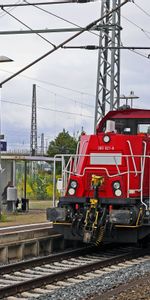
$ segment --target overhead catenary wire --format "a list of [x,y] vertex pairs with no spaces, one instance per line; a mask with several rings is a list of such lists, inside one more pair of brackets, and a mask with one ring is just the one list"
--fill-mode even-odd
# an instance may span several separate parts
[[[21,76],[20,74],[20,76],[29,80],[30,80],[34,81],[33,80],[37,82],[43,83],[47,85],[49,85],[62,89],[72,92],[77,93],[83,96],[83,95],[95,97],[95,94],[92,94],[85,92],[74,89],[64,86],[59,85],[51,82],[49,82],[45,80],[41,80],[34,77],[27,76],[22,74]],[[0,69],[1,71],[11,74],[13,74],[13,72],[11,72],[7,70],[7,71],[1,68]]]
[[150,38],[150,36],[147,35],[150,34],[150,32],[144,29],[138,25],[134,22],[132,21],[128,18],[124,16],[121,17],[123,18],[136,27],[145,34],[148,38],[149,40]]
[[150,13],[149,13],[146,11],[140,6],[136,3],[135,2],[134,0],[133,2],[136,7],[137,7],[145,14],[149,17],[150,17]]
[[[137,46],[139,47],[133,46],[123,46],[123,44],[119,47],[107,47],[104,49],[115,49],[128,50],[132,51],[137,54],[142,56],[142,57],[150,59],[150,55],[145,55],[141,53],[136,51],[136,50],[140,49],[142,50],[146,49],[149,50],[150,48],[150,47],[143,47]],[[92,50],[103,49],[105,48],[95,45],[87,45],[85,46],[64,46],[61,48],[66,49],[79,49]]]
[[[32,28],[30,27],[19,19],[6,10],[7,9],[1,8],[4,12],[10,16],[18,22],[27,28],[32,32]],[[55,45],[47,39],[40,34],[36,32],[35,34],[48,43],[55,48]]]
[[133,51],[131,52],[135,53],[140,56],[144,58],[149,59],[149,56],[147,55],[132,49],[132,50],[129,51]]
[[116,46],[105,47],[105,48],[101,46],[93,45],[87,45],[85,46],[64,46],[61,48],[66,49],[81,49],[90,50],[105,49],[115,49],[134,50],[143,49],[147,50],[150,49],[150,47],[146,46],[120,46],[116,47]]
[[[2,7],[2,10],[4,10],[6,14],[10,15],[10,16],[23,25],[30,30],[31,33],[34,33],[42,39],[53,46],[54,48],[55,46],[55,45],[41,35],[37,32],[36,32],[30,27],[19,19],[17,18],[9,12]],[[67,22],[67,23],[72,24],[78,27],[78,29],[82,30],[84,28],[68,20],[61,17],[46,10],[40,8],[32,4],[31,5],[36,7],[36,8],[40,9],[45,12],[51,15],[55,16],[55,17]],[[150,33],[142,28],[132,21],[130,20],[126,17],[122,16],[122,17],[135,26],[141,30],[146,36],[146,37],[150,39],[150,36],[146,33]],[[143,56],[141,57],[149,58],[149,56],[148,56],[133,50],[141,49],[150,49],[147,47],[128,47],[129,50],[132,50],[137,54]],[[127,49],[127,47],[126,47],[122,45],[121,47],[120,45],[120,49]],[[93,50],[94,48],[94,47],[89,47],[89,50]],[[90,33],[94,34],[99,36],[99,35],[90,31]],[[76,48],[84,48],[84,47],[80,46],[81,47],[73,47]],[[62,47],[65,48],[74,48],[70,46],[71,47]],[[95,48],[96,49],[98,49],[99,48],[95,46]],[[110,49],[116,49],[114,48],[116,47],[112,48]],[[85,47],[86,50],[88,47]],[[28,3],[26,0],[23,1],[26,1]]]
[[113,9],[106,14],[104,16],[97,19],[89,24],[85,27],[79,32],[78,32],[66,40],[59,44],[54,48],[44,54],[32,62],[21,69],[17,72],[15,73],[11,76],[0,82],[0,87],[1,87],[7,82],[14,78],[23,72],[39,62],[40,61],[62,47],[63,46],[69,42],[82,34],[83,32],[88,31],[95,25],[99,22],[103,20],[105,18],[111,15],[111,14],[119,9],[130,1],[131,0],[124,0],[124,2],[119,5],[114,9]]
[[[39,8],[41,7],[36,6],[38,4],[39,6],[39,3],[30,3],[25,0],[23,1],[26,2],[26,5],[34,6],[38,9],[39,9],[51,15],[55,16],[55,17],[60,19],[70,24],[71,24],[75,25],[78,29],[82,30],[84,28],[66,19],[59,16],[48,11],[44,9]],[[125,19],[132,24],[138,28],[145,34],[148,39],[150,39],[149,35],[148,34],[149,32],[145,30],[126,17],[122,16]],[[135,51],[135,47],[134,49],[128,49],[138,55],[147,59],[148,58],[149,60],[149,55],[144,54],[137,51]],[[50,42],[39,34],[39,36],[49,43],[50,43]],[[89,31],[91,33],[95,35],[99,36],[99,34]],[[31,29],[30,32],[33,33],[37,33],[37,32]],[[84,1],[82,2],[86,2],[86,0]],[[25,26],[27,25],[25,24],[24,24]],[[80,1],[75,1],[78,2]],[[87,3],[88,2],[90,1],[87,1]],[[26,27],[29,28],[31,27]],[[123,43],[122,46],[123,48]],[[53,45],[54,47],[54,44]]]
[[[36,8],[41,10],[44,11],[44,12],[54,16],[57,18],[58,18],[70,24],[75,25],[78,29],[82,30],[83,28],[76,24],[55,14],[52,13],[44,9],[39,8],[41,7],[36,6],[36,3],[30,3],[25,0],[23,1],[27,3],[25,4],[28,4],[32,6],[35,6]],[[149,33],[149,32],[145,30],[126,17],[122,16],[122,17],[135,26],[141,30],[146,36],[146,37],[150,39],[150,38],[147,33]],[[130,49],[129,50],[142,57],[147,58],[149,59],[149,55],[144,54],[137,51],[135,51],[135,48],[133,49],[134,48]],[[100,35],[93,32],[89,32],[95,35],[99,36]],[[42,37],[41,38],[45,39],[48,43],[50,43],[47,39],[43,38],[40,34],[38,35]],[[32,28],[31,30],[30,29],[31,33],[33,32]],[[123,48],[123,43],[122,46]],[[28,28],[30,28],[29,26]],[[38,4],[39,6],[39,3]]]
[[[135,52],[135,53],[144,57],[150,59],[150,54],[146,55],[140,53],[135,50],[150,50],[150,47],[146,46],[145,47],[143,46],[144,47],[137,46],[139,47],[135,46],[125,46],[122,44],[121,46],[117,47],[106,47],[105,49],[114,49],[129,50]],[[66,49],[80,49],[91,50],[104,49],[104,48],[100,46],[94,45],[88,45],[84,46],[64,46],[61,48]]]
[[[13,11],[15,9],[14,5],[13,7],[8,7],[9,11]],[[4,16],[5,16],[6,13],[2,13],[1,15],[0,13],[0,18]],[[20,0],[16,1],[16,2],[15,6],[16,5],[22,1]],[[0,7],[1,9],[2,4]]]
[[[45,13],[55,17],[56,18],[57,18],[63,21],[68,23],[69,24],[76,26],[77,28],[82,30],[83,29],[85,28],[75,23],[70,21],[71,20],[67,20],[67,19],[57,15],[58,14],[55,14],[51,12],[36,5],[31,4],[31,5],[41,11],[45,12]],[[99,34],[92,32],[89,30],[87,30],[91,32],[90,33],[99,37]],[[24,0],[26,3],[30,3],[28,1]]]
[[[41,10],[51,15],[68,23],[71,24],[75,25],[77,28],[77,30],[81,30],[84,28],[82,27],[81,27],[75,23],[72,22],[55,14],[52,13],[44,9],[42,9],[35,5],[38,3],[30,3],[25,0],[23,1],[26,2],[26,5],[35,6],[36,8]],[[133,25],[135,26],[142,31],[145,36],[149,39],[150,39],[150,35],[149,37],[150,32],[145,30],[135,23],[128,18],[124,16],[121,16]],[[28,32],[19,31],[9,32],[0,32],[0,34],[17,34],[30,33],[35,34],[33,33],[38,33],[38,31],[32,29]],[[141,53],[142,52],[135,51],[135,49],[128,49],[138,55],[147,59],[148,58],[149,60],[149,55]],[[65,30],[63,28],[63,32],[64,31],[73,31],[68,28]],[[89,31],[91,33],[95,35],[99,36],[99,34]],[[74,27],[74,31],[76,30]],[[42,36],[40,37],[44,39]],[[49,32],[48,29],[47,32]],[[46,38],[45,41],[47,41]],[[49,40],[48,43],[50,43]],[[52,31],[54,30],[49,30]],[[123,42],[122,45],[123,47]],[[56,31],[58,31],[57,29]],[[38,4],[39,6],[39,3]],[[41,31],[42,33],[42,30]]]
[[[150,39],[150,36],[148,35],[150,32],[144,29],[138,25],[134,22],[132,21],[128,18],[122,15],[122,19],[123,18],[129,22],[129,23],[133,25],[137,28],[149,39]],[[142,57],[145,57],[143,58],[149,59],[149,55],[145,54],[142,53],[132,49],[129,51],[131,51]],[[123,47],[123,42],[122,45]]]
[[80,3],[93,2],[98,1],[96,0],[62,0],[50,1],[44,2],[46,1],[41,2],[25,3],[25,1],[23,1],[24,3],[19,4],[20,0],[18,0],[17,3],[11,4],[13,3],[7,4],[2,4],[1,3],[0,8],[5,7],[21,7],[35,5],[45,6],[45,5],[47,6],[48,5],[61,4]]
[[49,92],[51,94],[52,94],[57,97],[61,97],[62,98],[73,102],[79,104],[84,105],[89,107],[93,107],[94,109],[94,105],[90,105],[86,103],[88,102],[84,103],[79,101],[75,99],[73,99],[69,97],[64,96],[61,94],[53,92],[49,90],[38,85],[37,86],[37,87]]
[[[68,111],[64,111],[56,109],[49,108],[47,107],[37,106],[37,109],[40,109],[48,111],[60,113],[69,115],[73,115],[82,117],[91,118],[92,118],[93,120],[94,116],[81,113],[70,112]],[[2,102],[12,104],[20,106],[27,107],[31,108],[31,105],[21,103],[12,101],[2,100],[0,101]]]
[[[56,84],[47,82],[45,81],[39,80],[34,78],[34,80],[41,82],[43,82],[47,84],[48,84],[61,88],[72,91],[78,93],[89,95],[90,95],[90,94],[82,92],[72,89],[71,89],[67,87],[60,86]],[[137,54],[137,55],[141,55],[139,56],[146,58],[150,58],[146,56],[148,55],[144,55],[143,53],[138,52],[134,50],[129,50]],[[142,30],[143,29],[131,21],[127,18],[123,17],[126,19],[130,22],[136,26],[140,29]],[[21,75],[24,77],[29,78],[29,77]],[[33,5],[32,3],[31,5]],[[92,96],[94,96],[93,94]]]

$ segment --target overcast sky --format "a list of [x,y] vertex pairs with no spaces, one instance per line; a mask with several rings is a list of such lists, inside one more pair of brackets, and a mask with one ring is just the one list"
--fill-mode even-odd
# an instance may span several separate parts
[[[40,143],[40,136],[43,132],[45,136],[45,144],[56,137],[59,132],[65,128],[71,135],[75,134],[83,128],[88,134],[93,132],[97,66],[97,60],[98,51],[60,49],[44,59],[20,75],[3,85],[1,92],[1,130],[5,135],[9,149],[22,148],[29,148],[30,139],[31,117],[32,90],[33,84],[36,84],[37,98],[37,115],[38,143]],[[1,63],[0,68],[0,81],[4,80],[51,49],[52,46],[35,34],[9,35],[0,35],[1,45],[0,55],[4,55],[14,60],[10,63]],[[140,50],[141,55],[135,53],[127,50],[121,50],[121,94],[129,95],[131,89],[140,99],[134,102],[136,107],[149,108],[150,70],[150,59],[148,59],[149,50]],[[125,46],[150,46],[150,1],[146,0],[135,0],[126,4],[122,9],[122,13],[121,24],[123,29],[121,33],[121,40]],[[40,6],[41,8],[79,25],[83,27],[100,17],[101,0],[85,4],[68,4]],[[7,11],[31,28],[35,29],[76,27],[34,7],[26,7],[6,8]],[[24,26],[5,12],[0,9],[0,31],[25,30]],[[87,32],[70,43],[70,45],[82,45],[93,44],[98,45],[98,37]],[[75,33],[46,33],[42,36],[56,45]],[[23,3],[23,1],[7,0],[0,0],[1,5],[13,3]],[[37,2],[43,2],[40,0],[31,0],[30,3]]]

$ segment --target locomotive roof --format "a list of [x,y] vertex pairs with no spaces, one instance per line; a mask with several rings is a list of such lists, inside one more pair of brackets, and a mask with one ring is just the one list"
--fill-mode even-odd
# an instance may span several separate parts
[[125,109],[123,110],[119,109],[121,110],[112,111],[108,112],[105,117],[101,120],[97,127],[97,131],[101,131],[103,127],[103,126],[107,120],[120,119],[143,119],[143,121],[147,119],[148,121],[148,118],[150,123],[150,110],[142,109]]

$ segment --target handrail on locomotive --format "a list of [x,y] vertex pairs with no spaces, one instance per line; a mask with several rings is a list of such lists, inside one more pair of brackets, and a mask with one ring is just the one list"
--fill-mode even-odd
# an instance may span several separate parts
[[[144,154],[142,155],[130,155],[121,155],[121,157],[126,159],[128,168],[126,172],[121,173],[119,169],[119,166],[116,159],[118,157],[120,157],[120,155],[110,155],[114,160],[116,167],[117,173],[113,175],[109,174],[108,168],[96,167],[92,167],[93,172],[98,170],[100,171],[101,170],[105,171],[108,177],[116,177],[121,176],[127,174],[127,187],[128,185],[127,192],[127,198],[129,198],[130,184],[130,178],[129,174],[135,174],[136,177],[139,174],[141,174],[141,178],[140,185],[139,189],[135,189],[135,190],[140,192],[140,197],[142,205],[144,205],[146,209],[146,210],[150,210],[150,185],[149,188],[149,200],[148,205],[144,203],[142,199],[143,195],[143,183],[145,164],[145,158],[146,158],[150,159],[150,155],[146,155],[146,144],[147,143],[143,142],[144,146]],[[67,184],[70,176],[72,174],[76,176],[80,176],[80,177],[84,176],[85,172],[90,169],[85,167],[82,174],[78,174],[77,171],[77,164],[79,164],[79,159],[82,157],[91,157],[91,155],[91,154],[86,155],[76,154],[69,155],[59,154],[60,155],[55,155],[54,159],[54,163],[53,184],[53,207],[57,206],[56,205],[56,166],[57,158],[61,159],[62,172],[61,176],[62,180],[62,189],[61,196],[64,196],[67,188]],[[137,170],[137,167],[135,162],[135,158],[140,158],[140,160],[141,170]],[[134,171],[130,171],[129,166],[129,158],[131,158],[133,162],[134,167]],[[66,165],[65,164],[65,158],[67,158],[68,159]],[[96,155],[92,155],[93,156],[98,156],[98,154]],[[72,170],[71,169],[71,165],[72,167],[73,165]],[[131,143],[128,140],[129,144]],[[102,156],[105,157],[105,155]]]

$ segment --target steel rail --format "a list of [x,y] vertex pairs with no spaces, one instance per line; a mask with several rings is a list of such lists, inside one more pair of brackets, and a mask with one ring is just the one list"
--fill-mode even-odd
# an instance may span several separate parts
[[124,261],[127,259],[137,258],[138,257],[148,253],[147,251],[143,251],[141,248],[138,252],[137,249],[134,251],[132,250],[127,253],[125,253],[113,256],[99,261],[100,262],[95,262],[80,266],[69,269],[64,271],[59,271],[56,273],[48,275],[40,276],[37,278],[26,280],[25,282],[21,282],[14,284],[13,285],[4,287],[0,289],[0,299],[4,299],[6,297],[13,296],[19,293],[26,292],[24,291],[29,291],[38,287],[44,286],[47,284],[55,283],[57,281],[66,279],[70,277],[76,276],[80,274],[83,274],[90,271],[90,272],[101,268],[107,267],[113,264],[113,265]]
[[32,259],[30,259],[26,260],[11,264],[0,266],[0,273],[1,275],[6,274],[8,274],[12,272],[19,271],[24,269],[38,266],[43,264],[50,263],[64,259],[71,257],[75,257],[79,255],[83,255],[88,253],[92,250],[90,249],[97,249],[95,248],[87,247],[84,247],[80,248],[71,250],[67,250],[62,252],[57,253]]

